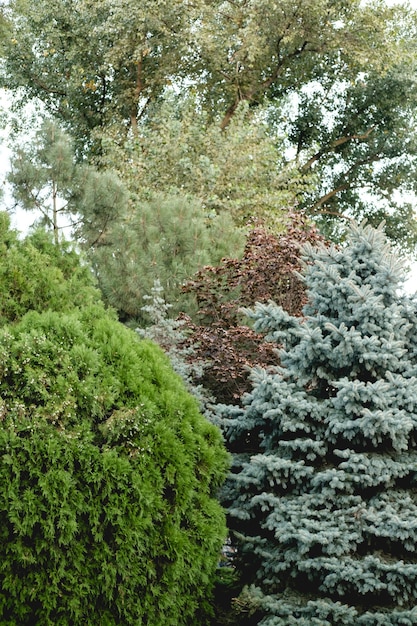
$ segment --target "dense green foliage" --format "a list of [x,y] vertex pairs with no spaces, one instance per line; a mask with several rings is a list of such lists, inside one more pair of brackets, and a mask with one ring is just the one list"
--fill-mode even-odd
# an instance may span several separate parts
[[29,310],[41,312],[50,309],[61,312],[101,301],[101,294],[94,286],[92,274],[87,265],[80,263],[80,259],[68,243],[63,242],[59,248],[54,245],[50,236],[40,229],[24,240],[19,240],[15,231],[9,229],[10,220],[6,212],[0,212],[0,291],[1,295],[0,306],[0,325],[17,321]]
[[244,242],[243,232],[236,227],[227,213],[206,215],[199,201],[183,196],[162,197],[157,196],[139,204],[136,211],[109,230],[89,253],[105,301],[118,311],[120,319],[124,321],[143,320],[144,296],[149,295],[156,280],[160,281],[168,302],[172,303],[174,313],[192,308],[192,300],[181,293],[181,287],[199,268],[207,264],[216,263],[229,251],[239,254]]
[[267,120],[256,116],[246,103],[241,104],[227,128],[222,130],[217,121],[213,121],[208,112],[200,111],[196,96],[184,94],[178,95],[167,93],[163,102],[149,109],[145,122],[139,125],[137,133],[121,149],[117,147],[117,137],[108,142],[109,149],[105,164],[118,170],[137,200],[147,199],[156,189],[167,196],[185,194],[195,198],[201,203],[205,212],[228,213],[239,226],[246,223],[254,216],[267,220],[271,226],[278,227],[285,219],[286,207],[291,206],[296,195],[313,189],[313,178],[310,173],[300,173],[294,165],[285,158],[286,145],[283,137],[276,133],[271,133]]
[[77,165],[71,138],[50,120],[46,120],[35,137],[24,145],[15,147],[8,179],[17,202],[24,210],[38,212],[42,224],[53,229],[55,244],[60,244],[62,230],[72,225],[72,233],[86,253],[95,273],[105,301],[117,310],[122,320],[142,318],[143,296],[149,292],[155,280],[161,281],[170,300],[176,303],[176,311],[186,307],[192,299],[181,296],[181,284],[203,265],[217,262],[227,253],[239,254],[243,246],[243,233],[234,223],[231,215],[225,211],[218,214],[203,203],[203,191],[199,197],[186,196],[184,186],[164,188],[163,181],[159,185],[164,194],[151,191],[157,186],[136,172],[131,179],[120,162],[119,170],[124,173],[124,184],[112,168],[99,170],[84,163]]
[[[214,497],[228,464],[219,431],[199,414],[196,402],[186,391],[161,350],[118,323],[104,308],[90,284],[86,290],[97,297],[97,303],[55,305],[59,283],[63,294],[73,286],[64,279],[65,267],[76,272],[75,255],[70,258],[50,243],[43,241],[43,252],[27,242],[15,242],[10,232],[1,263],[7,270],[15,248],[15,270],[29,270],[29,259],[38,260],[32,281],[42,286],[41,274],[47,274],[44,308],[34,295],[25,301],[26,290],[12,295],[19,305],[3,312],[4,319],[0,334],[0,405],[1,417],[0,440],[0,622],[6,626],[97,624],[165,625],[205,624],[213,578],[225,532],[223,512]],[[9,274],[5,271],[1,297],[7,301]]]
[[269,371],[253,371],[254,390],[244,398],[244,408],[224,406],[221,412],[229,447],[235,452],[233,470],[224,495],[234,542],[238,547],[237,565],[246,588],[238,601],[243,610],[238,624],[261,624],[265,626],[316,625],[325,626],[391,626],[417,623],[416,500],[417,418],[416,302],[398,292],[405,272],[387,245],[382,230],[352,226],[347,247],[305,247],[305,259],[312,263],[304,269],[309,299],[302,318],[293,318],[273,303],[258,305],[251,313],[257,330],[267,333],[268,339],[284,346],[280,353],[281,366]]
[[[11,93],[12,170],[8,178],[19,209],[37,210],[55,233],[54,242],[39,231],[20,243],[0,214],[0,323],[3,474],[1,608],[5,625],[93,623],[204,624],[204,608],[223,531],[223,516],[213,497],[227,462],[218,433],[203,420],[159,351],[116,323],[116,317],[130,325],[154,323],[149,331],[176,359],[186,380],[207,360],[203,383],[220,399],[233,402],[248,387],[247,365],[275,363],[274,345],[285,343],[281,369],[254,374],[255,390],[225,420],[228,442],[236,461],[227,501],[232,528],[242,545],[237,563],[248,586],[236,602],[251,623],[362,626],[417,622],[412,612],[413,536],[406,533],[405,509],[414,510],[412,471],[415,444],[410,377],[414,367],[415,303],[398,300],[394,287],[395,263],[390,265],[378,235],[355,233],[353,251],[308,252],[316,268],[306,273],[313,303],[304,318],[296,319],[304,299],[293,237],[276,244],[292,210],[315,221],[325,235],[343,243],[350,218],[386,224],[386,235],[404,251],[416,250],[417,222],[410,198],[417,196],[416,53],[417,11],[381,0],[78,0],[10,0],[0,5],[0,85]],[[186,312],[181,322],[149,317],[143,306],[156,281],[160,282],[172,313]],[[272,305],[257,308],[255,330],[249,330],[238,307],[273,297],[289,311],[290,317]],[[92,272],[59,235],[61,214],[73,223],[71,234],[89,262]],[[192,345],[194,364],[184,362],[184,333]],[[261,331],[270,331],[268,344],[261,342]],[[265,229],[252,231],[261,219]]]
[[415,115],[417,96],[415,70],[416,13],[406,6],[389,6],[382,0],[364,3],[359,0],[297,0],[179,1],[147,0],[139,8],[133,0],[71,0],[11,1],[1,8],[2,48],[0,84],[14,91],[16,105],[37,102],[46,113],[57,118],[73,136],[79,158],[86,157],[102,167],[117,163],[133,187],[160,191],[173,184],[213,205],[225,207],[240,218],[265,213],[274,220],[276,210],[297,202],[334,236],[340,237],[345,217],[367,217],[377,224],[385,218],[388,236],[411,249],[416,245],[417,231],[407,193],[416,194],[414,170],[417,151]]

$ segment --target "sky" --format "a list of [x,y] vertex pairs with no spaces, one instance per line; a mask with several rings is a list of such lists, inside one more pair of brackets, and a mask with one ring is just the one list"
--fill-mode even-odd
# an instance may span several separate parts
[[[0,185],[2,185],[5,191],[2,201],[0,201],[0,208],[11,207],[11,199],[4,181],[9,165],[10,152],[6,145],[7,137],[7,129],[0,128]],[[11,215],[12,227],[24,233],[25,233],[33,222],[33,215],[21,210],[17,210]],[[417,291],[417,261],[410,266],[409,278],[406,284],[406,290],[413,293]],[[386,0],[386,3],[390,5],[396,4],[405,3],[417,10],[417,0]],[[7,95],[0,90],[0,110],[7,108]]]

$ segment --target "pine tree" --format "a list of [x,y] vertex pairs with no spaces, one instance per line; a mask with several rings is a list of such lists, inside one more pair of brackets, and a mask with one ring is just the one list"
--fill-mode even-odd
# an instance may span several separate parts
[[293,318],[273,303],[259,305],[251,312],[256,330],[266,332],[267,338],[281,344],[280,366],[271,371],[253,371],[253,391],[245,397],[243,409],[222,406],[222,421],[230,448],[235,451],[233,469],[224,495],[232,536],[238,547],[236,563],[246,587],[236,603],[247,613],[238,622],[266,626],[388,626],[417,624],[417,394],[415,336],[416,302],[399,291],[404,275],[403,266],[388,247],[382,228],[352,226],[349,244],[342,248],[305,248],[304,271],[309,300],[302,318]]
[[127,204],[127,192],[117,175],[111,170],[99,171],[91,166],[76,163],[76,155],[71,137],[66,133],[51,119],[46,119],[31,141],[14,147],[11,163],[11,172],[6,176],[17,204],[26,211],[31,211],[39,217],[38,225],[42,224],[53,231],[55,244],[60,244],[60,231],[72,225],[76,235],[84,242],[87,249],[105,237],[107,230],[115,219],[121,216]]
[[244,244],[243,231],[237,227],[226,213],[208,215],[199,201],[183,195],[164,196],[157,194],[145,202],[137,204],[132,213],[109,229],[108,233],[92,245],[89,254],[105,302],[117,310],[121,321],[142,324],[146,318],[142,309],[145,304],[144,297],[151,292],[155,279],[160,281],[167,301],[173,305],[172,313],[177,314],[182,311],[189,312],[194,308],[193,298],[181,293],[181,287],[199,268],[211,263],[218,263],[226,254],[233,253],[239,254]]

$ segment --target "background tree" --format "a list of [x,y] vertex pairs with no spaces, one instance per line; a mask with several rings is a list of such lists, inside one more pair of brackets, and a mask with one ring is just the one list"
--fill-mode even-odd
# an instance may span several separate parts
[[106,127],[117,126],[121,141],[126,135],[126,127],[135,130],[138,118],[149,100],[157,98],[181,65],[187,40],[185,31],[193,24],[187,13],[187,3],[178,2],[170,5],[162,0],[149,0],[140,7],[131,0],[124,0],[116,4],[107,0],[92,2],[85,0],[72,0],[69,4],[66,0],[40,1],[35,8],[28,0],[12,0],[3,10],[3,14],[9,21],[9,36],[3,44],[5,52],[4,82],[9,89],[24,88],[23,99],[36,99],[41,101],[49,114],[56,116],[71,130],[76,142],[77,150],[90,152],[97,157],[102,153],[101,134]]
[[[76,163],[71,139],[49,119],[26,146],[17,148],[12,159],[12,169],[8,177],[17,204],[27,210],[39,210],[45,225],[52,225],[55,241],[59,242],[59,228],[72,226],[73,235],[89,257],[106,301],[118,310],[123,320],[143,318],[143,296],[149,293],[155,280],[161,281],[168,297],[174,304],[177,312],[191,300],[181,296],[181,284],[201,266],[218,261],[227,253],[239,253],[243,246],[244,235],[226,211],[218,215],[202,205],[199,198],[187,197],[184,190],[167,189],[167,196],[154,194],[156,183],[151,187],[146,187],[146,178],[139,178],[145,189],[138,193],[138,180],[125,177],[125,183],[109,168],[99,170],[91,165]],[[65,218],[64,223],[57,220],[61,213]]]
[[416,240],[416,233],[413,202],[408,199],[416,193],[415,178],[412,174],[416,160],[416,141],[414,132],[416,92],[413,72],[406,73],[405,68],[397,67],[382,75],[375,72],[367,72],[351,81],[317,82],[301,93],[298,106],[289,111],[288,134],[297,151],[296,159],[301,172],[315,171],[318,183],[316,187],[307,189],[300,201],[324,232],[338,237],[342,223],[348,218],[366,219],[375,226],[385,219],[387,234],[391,240],[400,242],[403,249],[413,250]]
[[193,347],[193,357],[205,363],[199,382],[220,402],[234,403],[251,387],[249,369],[258,366],[265,367],[276,363],[276,345],[265,341],[264,336],[249,326],[249,321],[242,311],[242,307],[254,306],[256,302],[267,302],[272,299],[290,314],[300,316],[306,298],[305,287],[297,273],[301,268],[301,247],[305,242],[316,244],[324,240],[301,212],[292,212],[285,228],[279,235],[271,232],[264,226],[258,226],[249,232],[242,258],[224,258],[219,265],[203,267],[184,287],[184,291],[193,294],[197,300],[198,310],[187,322],[187,328],[191,333],[185,343]]
[[[209,103],[208,109],[223,115],[222,127],[226,126],[243,100],[252,104],[290,91],[297,82],[302,86],[322,75],[345,77],[346,73],[386,69],[392,65],[392,45],[400,55],[405,49],[401,35],[410,35],[410,13],[398,7],[388,8],[383,4],[361,6],[359,2],[346,2],[336,6],[328,0],[321,0],[313,5],[305,0],[281,0],[277,6],[266,0],[260,3],[240,2],[179,2],[169,7],[159,0],[149,0],[139,9],[129,0],[124,0],[115,6],[107,0],[91,3],[84,0],[75,0],[70,4],[57,0],[51,4],[42,0],[35,9],[27,0],[14,0],[2,9],[10,24],[10,39],[5,42],[5,60],[4,75],[12,88],[23,87],[46,104],[51,113],[65,116],[77,129],[76,109],[87,130],[110,123],[108,115],[117,111],[116,120],[136,124],[141,101],[156,100],[170,80],[192,79]],[[398,29],[400,18],[409,31]]]
[[55,243],[59,244],[59,214],[65,211],[70,212],[67,202],[71,194],[75,171],[74,155],[69,137],[62,132],[52,121],[46,121],[37,135],[32,145],[26,148],[17,148],[11,163],[11,171],[7,178],[12,187],[12,191],[19,205],[26,210],[34,210],[41,214],[44,224],[53,229]]
[[[219,431],[199,414],[197,404],[187,392],[160,350],[116,321],[113,314],[105,310],[100,300],[77,306],[67,300],[65,307],[54,310],[55,294],[46,291],[45,311],[35,300],[36,309],[25,313],[26,292],[22,290],[20,308],[5,310],[0,336],[1,370],[0,386],[1,404],[0,448],[2,457],[0,499],[1,554],[0,577],[0,621],[5,624],[67,625],[83,623],[132,624],[144,623],[180,625],[206,623],[213,578],[225,532],[223,512],[214,497],[228,464]],[[38,260],[34,282],[42,286],[42,274],[47,274],[46,283],[56,289],[59,277],[63,294],[67,286],[71,295],[74,287],[63,279],[63,269],[76,262],[51,243],[42,243],[52,254],[39,251],[36,258],[31,244],[14,240],[14,234],[2,231],[3,254],[0,265],[10,272],[9,263],[14,247],[21,254],[14,257],[17,262],[32,256]],[[18,293],[8,294],[6,288],[15,284],[3,281],[5,300],[18,300]]]
[[219,103],[223,108],[222,127],[227,127],[243,100],[253,107],[266,106],[271,124],[288,136],[289,160],[298,166],[300,174],[315,171],[317,186],[305,192],[301,190],[297,197],[303,207],[334,235],[344,224],[343,217],[370,218],[376,226],[384,217],[387,223],[387,234],[413,248],[417,239],[412,208],[394,192],[415,192],[414,175],[416,153],[415,132],[416,89],[414,80],[416,56],[407,42],[416,30],[415,14],[409,8],[389,7],[383,2],[365,5],[358,2],[331,3],[326,0],[313,3],[303,0],[274,3],[266,0],[258,3],[244,2],[207,3],[199,35],[201,55],[204,59],[202,72],[203,94],[209,84],[209,110],[219,111]]
[[244,398],[244,408],[223,407],[224,428],[229,446],[234,452],[234,466],[225,495],[231,531],[239,552],[235,562],[247,587],[238,602],[251,617],[241,616],[239,623],[270,625],[310,624],[355,626],[416,624],[415,552],[417,539],[413,522],[416,509],[415,478],[417,415],[415,348],[415,301],[400,295],[399,288],[404,277],[401,263],[391,253],[382,230],[352,226],[348,245],[343,248],[306,247],[305,279],[309,298],[302,318],[293,318],[273,303],[258,305],[251,313],[257,331],[266,332],[269,340],[285,346],[280,352],[281,366],[271,373],[260,369],[253,371],[253,391]]
[[126,208],[127,194],[121,182],[114,173],[109,170],[99,172],[90,166],[76,164],[74,151],[71,138],[58,127],[54,121],[46,120],[33,139],[26,144],[15,149],[11,162],[11,170],[6,179],[11,185],[12,193],[19,207],[41,215],[41,221],[47,227],[52,227],[55,243],[59,244],[59,230],[73,226],[82,239],[89,238],[89,245],[103,236],[112,221],[121,215]]
[[105,301],[115,308],[123,321],[138,323],[147,320],[143,314],[144,296],[150,294],[155,280],[159,280],[164,290],[166,299],[173,307],[173,315],[182,310],[193,310],[192,298],[181,296],[181,286],[198,269],[204,265],[218,261],[231,250],[238,252],[243,248],[244,236],[227,214],[217,215],[205,215],[200,203],[194,199],[183,196],[168,198],[157,196],[139,204],[136,211],[114,226],[106,237],[99,241],[90,255]]
[[199,110],[198,97],[194,95],[167,93],[163,102],[149,108],[146,120],[138,126],[138,134],[121,148],[117,146],[117,139],[108,141],[109,148],[105,162],[106,166],[117,170],[135,198],[135,203],[147,199],[157,190],[167,196],[185,194],[196,198],[202,205],[205,212],[228,213],[238,225],[247,225],[248,221],[256,218],[265,220],[272,229],[281,230],[287,218],[287,207],[294,203],[296,195],[313,188],[314,178],[310,172],[303,174],[284,158],[286,143],[283,136],[278,133],[271,135],[267,121],[256,115],[243,102],[226,129],[222,130],[216,120],[212,120],[207,112]]
[[205,2],[201,4],[201,25],[196,34],[201,74],[199,75],[202,92],[209,100],[209,110],[223,111],[221,126],[226,128],[242,100],[255,105],[273,99],[277,99],[294,90],[297,83],[301,87],[323,77],[345,76],[347,72],[366,71],[390,66],[392,62],[387,49],[377,39],[384,34],[392,45],[395,39],[391,30],[392,18],[399,15],[405,16],[405,12],[390,9],[380,2],[376,5],[362,5],[358,2],[344,2],[337,5],[327,0],[320,0],[314,4],[305,0],[272,2],[263,0],[254,4],[247,0],[240,2]]
[[[415,51],[416,15],[406,6],[387,6],[381,1],[366,5],[356,0],[336,4],[330,0],[262,2],[179,2],[169,6],[161,0],[148,1],[139,12],[129,0],[118,3],[75,1],[69,4],[60,0],[34,4],[24,0],[15,0],[2,10],[11,27],[3,47],[2,83],[22,94],[25,99],[37,99],[72,131],[79,154],[88,154],[95,162],[107,162],[110,140],[123,150],[126,138],[140,135],[139,126],[146,125],[171,89],[197,93],[194,116],[206,115],[225,130],[244,104],[249,106],[256,125],[268,121],[272,137],[280,137],[276,170],[301,185],[290,190],[293,198],[339,237],[341,218],[368,215],[375,223],[385,216],[389,236],[412,249],[416,241],[415,221],[409,204],[394,192],[415,191]],[[247,182],[236,189],[237,177],[230,177],[231,199],[257,193]],[[314,174],[316,187],[305,186],[305,176]],[[262,179],[253,169],[252,175],[242,177],[242,181]],[[159,163],[154,175],[157,180],[166,168]],[[286,150],[280,150],[283,136],[287,138]],[[259,152],[253,152],[255,163],[261,159]],[[203,166],[204,180],[212,180]],[[232,146],[236,133],[228,134]],[[273,196],[268,210],[275,210]],[[205,149],[209,163],[212,151]]]

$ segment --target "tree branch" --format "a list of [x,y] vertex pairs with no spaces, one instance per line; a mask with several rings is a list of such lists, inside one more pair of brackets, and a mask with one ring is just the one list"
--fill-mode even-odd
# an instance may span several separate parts
[[[311,207],[308,212],[318,213],[317,209],[327,202],[336,195],[340,192],[349,189],[350,185],[349,183],[345,183],[332,190],[317,200]],[[327,210],[326,213],[330,214]]]
[[[283,69],[286,65],[287,61],[296,57],[302,54],[306,51],[307,47],[310,42],[306,40],[302,44],[302,45],[291,53],[278,60],[275,70],[269,77],[256,85],[251,89],[244,92],[240,91],[239,83],[237,86],[238,95],[236,97],[235,101],[230,105],[225,114],[220,125],[221,130],[224,130],[230,122],[240,102],[246,101],[249,102],[260,92],[265,92],[278,78]],[[307,52],[315,52],[315,49],[309,48]]]
[[[338,193],[346,190],[350,188],[354,187],[354,181],[347,180],[349,176],[352,172],[359,167],[379,160],[380,156],[377,152],[367,158],[356,161],[351,165],[343,175],[346,181],[346,182],[340,185],[336,188],[326,194],[314,203],[310,209],[310,211],[317,212],[316,209],[324,204]],[[329,211],[325,211],[324,214],[334,214]]]
[[134,101],[132,105],[130,117],[131,126],[134,136],[137,136],[138,130],[138,103],[144,87],[143,78],[143,60],[146,53],[142,53],[141,57],[139,59],[136,64],[136,81],[134,93]]
[[62,90],[56,89],[50,87],[43,81],[39,78],[35,76],[31,76],[30,79],[37,86],[44,91],[48,93],[64,97],[68,95],[66,90]]
[[302,173],[306,173],[310,169],[314,163],[318,161],[322,156],[331,152],[336,148],[350,141],[365,141],[370,135],[374,130],[377,127],[374,125],[362,134],[355,134],[342,137],[334,141],[327,147],[322,149],[317,152],[300,168]]

